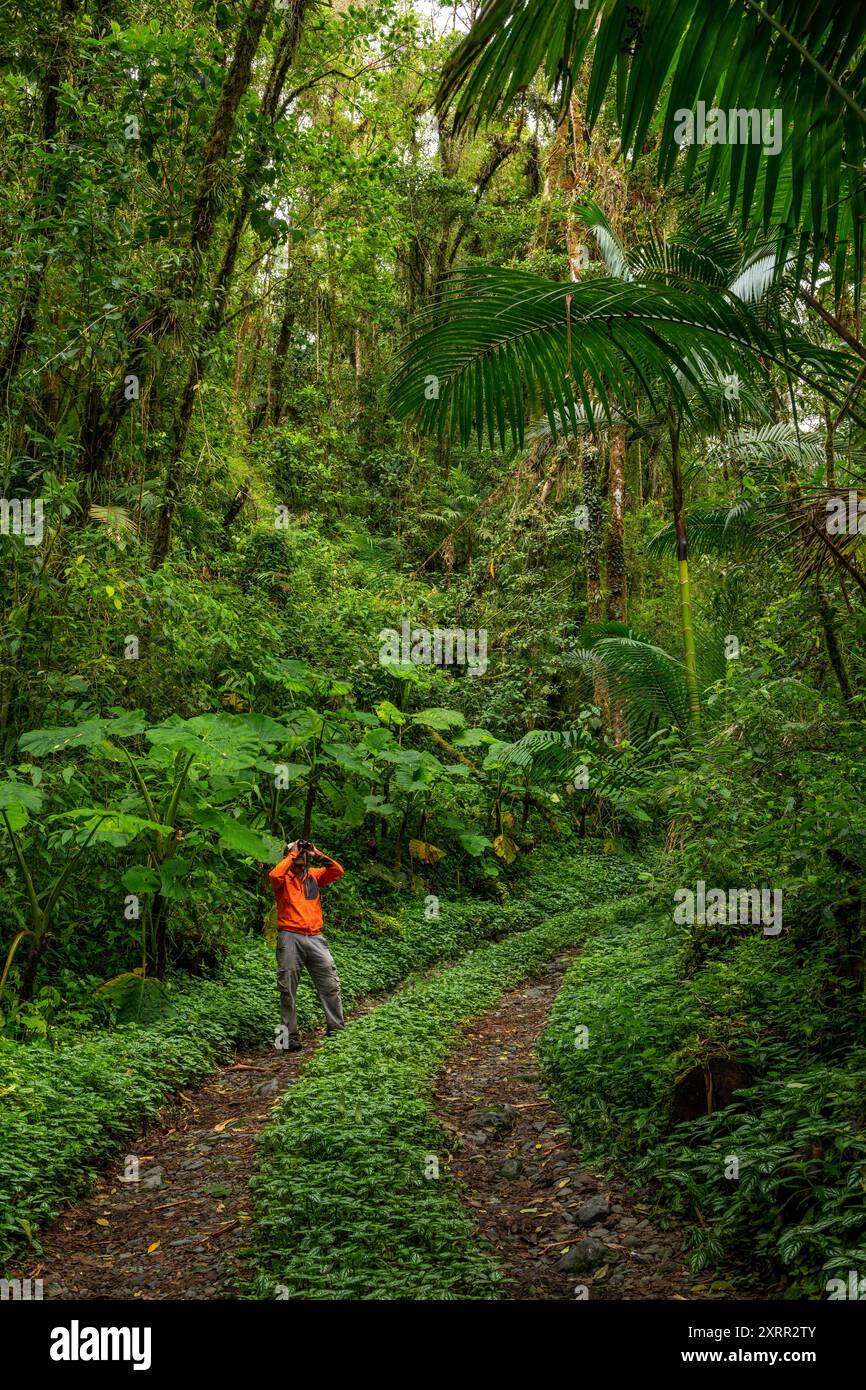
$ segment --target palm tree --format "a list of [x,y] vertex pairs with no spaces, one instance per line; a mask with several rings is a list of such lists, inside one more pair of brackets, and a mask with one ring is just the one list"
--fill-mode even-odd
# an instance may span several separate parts
[[[732,504],[695,506],[689,514],[692,551],[699,555],[734,557],[743,563],[781,548],[790,552],[798,584],[811,587],[829,661],[846,704],[851,702],[852,692],[824,580],[832,576],[847,600],[849,584],[866,598],[866,568],[863,561],[863,539],[858,530],[847,527],[836,532],[828,526],[828,515],[841,503],[848,508],[852,494],[858,503],[865,498],[862,453],[855,453],[835,430],[802,433],[795,424],[773,424],[758,428],[741,428],[712,443],[707,452],[707,464],[733,468],[741,478],[747,469],[748,484]],[[650,553],[670,553],[676,540],[672,526],[664,526],[650,541]],[[839,451],[828,465],[828,448]]]
[[[641,150],[650,139],[658,145],[658,179],[668,184],[684,165],[687,177],[699,170],[706,194],[737,210],[743,224],[781,232],[784,244],[796,246],[801,266],[813,241],[813,279],[823,248],[834,254],[836,299],[840,298],[847,271],[856,283],[857,306],[864,261],[866,126],[863,91],[866,74],[866,10],[823,0],[804,6],[793,0],[644,0],[639,9],[625,0],[589,0],[579,9],[572,0],[488,0],[446,67],[439,95],[439,109],[453,108],[457,126],[469,122],[476,126],[513,106],[540,72],[565,111],[586,58],[589,71],[585,119],[592,130],[615,74],[621,150]],[[777,138],[746,143],[692,144],[683,154],[676,127],[684,112],[696,112],[699,102],[727,113],[772,117],[782,138],[779,153],[772,153]]]
[[596,207],[588,204],[581,212],[603,255],[609,275],[556,285],[516,270],[472,269],[448,282],[440,301],[420,319],[393,384],[392,399],[397,413],[416,413],[423,427],[469,440],[473,432],[492,443],[524,442],[524,414],[543,408],[552,437],[628,422],[637,431],[666,438],[671,473],[684,659],[692,722],[700,720],[700,706],[681,465],[681,435],[687,419],[705,433],[731,421],[736,403],[760,409],[769,385],[769,362],[831,394],[830,373],[847,385],[856,377],[850,357],[821,348],[771,322],[757,308],[789,270],[789,260],[761,243],[747,250],[719,220],[708,221],[685,234],[653,238],[629,253]]

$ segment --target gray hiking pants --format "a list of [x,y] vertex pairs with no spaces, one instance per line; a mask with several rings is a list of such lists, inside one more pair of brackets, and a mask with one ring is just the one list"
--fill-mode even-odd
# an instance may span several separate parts
[[302,971],[307,968],[315,986],[324,1011],[329,1032],[345,1028],[339,980],[334,960],[322,934],[306,935],[282,930],[277,932],[277,976],[281,999],[281,1020],[290,1037],[297,1037],[296,991]]

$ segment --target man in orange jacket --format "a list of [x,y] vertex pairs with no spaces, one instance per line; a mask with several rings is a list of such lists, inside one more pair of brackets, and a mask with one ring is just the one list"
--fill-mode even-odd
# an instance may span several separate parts
[[[297,840],[286,845],[285,856],[269,873],[277,906],[277,977],[281,997],[282,1047],[295,1053],[303,1048],[298,1033],[296,1006],[297,987],[303,968],[308,968],[324,1011],[329,1035],[345,1028],[339,979],[333,958],[322,934],[323,920],[319,890],[343,876],[344,870],[336,861],[323,854],[309,841]],[[308,867],[309,854],[325,861],[324,867]]]

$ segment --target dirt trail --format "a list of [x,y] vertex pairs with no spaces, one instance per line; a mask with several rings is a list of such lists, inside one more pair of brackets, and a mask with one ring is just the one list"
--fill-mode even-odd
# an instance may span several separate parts
[[[439,1077],[436,1109],[455,1139],[452,1170],[461,1182],[479,1234],[495,1246],[506,1269],[506,1298],[575,1299],[578,1284],[594,1299],[749,1297],[726,1284],[713,1290],[713,1274],[694,1275],[686,1268],[679,1230],[662,1231],[650,1220],[649,1205],[622,1183],[600,1178],[582,1167],[561,1118],[546,1099],[534,1049],[572,952],[555,960],[531,982],[510,994],[471,1028]],[[125,1155],[119,1155],[99,1176],[91,1194],[68,1209],[41,1238],[44,1252],[17,1271],[19,1276],[43,1279],[45,1298],[97,1300],[230,1299],[236,1296],[232,1282],[253,1221],[249,1189],[257,1137],[306,1059],[325,1043],[323,1027],[306,1037],[303,1054],[241,1053],[198,1088],[172,1096],[153,1125],[129,1144],[128,1153],[138,1161],[139,1181],[124,1181]],[[353,1012],[355,1018],[375,1006],[370,1000]]]
[[735,1290],[725,1276],[704,1271],[699,1276],[686,1267],[680,1229],[661,1230],[650,1217],[650,1198],[631,1192],[623,1182],[599,1177],[583,1167],[563,1119],[546,1098],[534,1048],[573,952],[556,959],[530,983],[508,994],[497,1007],[468,1029],[437,1082],[437,1112],[456,1140],[451,1170],[460,1182],[478,1234],[494,1246],[505,1269],[505,1298],[522,1300],[721,1299],[748,1298],[748,1292]]
[[[237,1297],[230,1284],[239,1252],[247,1243],[252,1216],[248,1183],[252,1173],[256,1135],[266,1126],[280,1097],[297,1077],[299,1066],[324,1042],[324,1028],[306,1037],[304,1053],[253,1052],[241,1054],[190,1093],[175,1093],[155,1123],[129,1144],[128,1153],[138,1160],[139,1182],[124,1181],[124,1154],[119,1156],[99,1177],[91,1195],[67,1210],[41,1238],[45,1252],[20,1274],[43,1279],[46,1299],[179,1299],[206,1300]],[[369,1004],[354,1011],[354,1018],[369,1009]]]

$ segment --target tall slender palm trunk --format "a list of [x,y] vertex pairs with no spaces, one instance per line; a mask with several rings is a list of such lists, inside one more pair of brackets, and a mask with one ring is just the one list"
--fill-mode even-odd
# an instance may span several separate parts
[[679,455],[680,447],[680,422],[671,420],[669,434],[670,438],[674,520],[676,537],[681,621],[691,723],[696,726],[700,723],[701,712],[689,576],[687,535],[684,511],[682,478]]
[[606,556],[607,586],[608,592],[607,601],[608,619],[625,624],[627,617],[627,596],[624,533],[625,491],[626,426],[617,424],[610,429],[609,440],[608,494],[610,505],[610,514],[607,535]]

